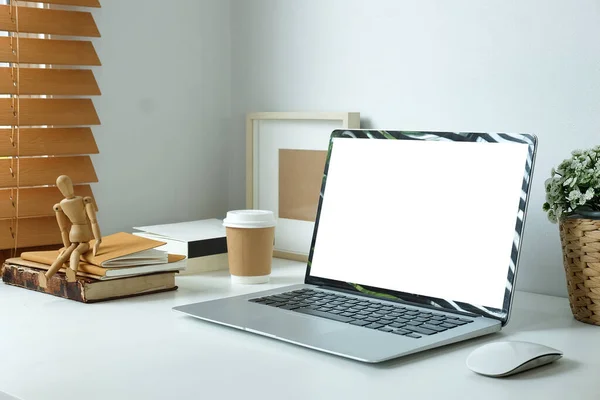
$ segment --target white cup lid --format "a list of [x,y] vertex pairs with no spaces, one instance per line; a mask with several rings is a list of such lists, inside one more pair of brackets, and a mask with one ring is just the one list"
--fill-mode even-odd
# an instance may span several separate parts
[[235,228],[261,228],[274,227],[276,223],[273,211],[261,210],[235,210],[228,212],[226,217],[223,222],[223,226]]

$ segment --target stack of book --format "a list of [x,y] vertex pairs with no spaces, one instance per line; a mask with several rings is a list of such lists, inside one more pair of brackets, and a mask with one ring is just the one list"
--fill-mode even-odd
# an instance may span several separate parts
[[183,262],[185,267],[181,274],[190,275],[211,271],[228,270],[228,261],[226,231],[222,220],[214,218],[208,219],[182,222],[158,225],[134,227],[134,235],[167,243],[158,248],[167,252],[187,256]]
[[[184,260],[186,255],[172,254],[159,248],[166,243],[122,232],[104,237],[96,257],[91,251],[81,256],[76,282],[67,282],[64,267],[48,280],[46,287],[41,287],[39,283],[39,274],[48,270],[59,254],[59,250],[53,251],[23,252],[20,257],[6,260],[3,266],[2,279],[6,284],[12,285],[86,303],[167,291],[177,289],[175,282],[175,274],[185,268]],[[94,240],[89,247],[93,248]]]

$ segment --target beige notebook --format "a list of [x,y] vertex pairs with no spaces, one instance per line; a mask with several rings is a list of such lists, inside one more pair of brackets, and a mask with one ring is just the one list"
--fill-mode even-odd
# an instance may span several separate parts
[[[178,255],[169,254],[169,263],[163,264],[145,265],[129,267],[109,268],[100,267],[84,262],[80,262],[77,274],[81,276],[88,277],[100,280],[106,280],[131,276],[173,271],[181,271],[186,269],[185,264],[176,262],[181,260],[185,257]],[[22,253],[20,258],[9,259],[5,262],[12,264],[21,265],[44,270],[49,270],[51,263],[58,257],[58,251],[44,251],[42,252],[32,252]],[[66,268],[61,268],[59,271],[64,273]]]
[[[186,258],[182,255],[169,254],[165,251],[157,250],[154,247],[163,246],[164,242],[140,237],[127,233],[122,232],[104,237],[96,256],[93,255],[91,250],[82,256],[79,268],[82,272],[103,277],[116,277],[182,269],[183,267],[175,263]],[[58,258],[59,250],[52,251],[22,252],[21,259],[49,266]],[[92,248],[95,241],[91,241],[90,248]]]
[[[155,248],[165,244],[165,242],[139,237],[130,233],[120,232],[103,238],[96,257],[89,251],[80,258],[90,264],[108,268],[113,268],[125,266],[145,265],[154,264],[163,264],[168,262],[168,252],[161,250]],[[94,246],[95,240],[90,241],[90,249]]]

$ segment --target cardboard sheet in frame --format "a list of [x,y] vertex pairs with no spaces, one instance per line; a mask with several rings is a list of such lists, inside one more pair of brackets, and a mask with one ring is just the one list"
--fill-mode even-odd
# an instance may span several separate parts
[[249,113],[246,122],[247,149],[246,158],[246,207],[253,209],[264,209],[273,211],[277,218],[274,254],[277,257],[303,261],[307,260],[312,236],[327,150],[331,132],[338,128],[360,128],[360,114],[352,112],[319,113],[275,112]]

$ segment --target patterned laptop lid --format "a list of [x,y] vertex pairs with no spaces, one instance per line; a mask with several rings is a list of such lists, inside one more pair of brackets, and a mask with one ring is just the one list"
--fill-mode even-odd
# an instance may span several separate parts
[[335,130],[331,136],[308,263],[305,282],[309,284],[325,285],[432,307],[477,314],[501,320],[504,325],[509,318],[518,265],[538,138],[529,134],[361,130]]

